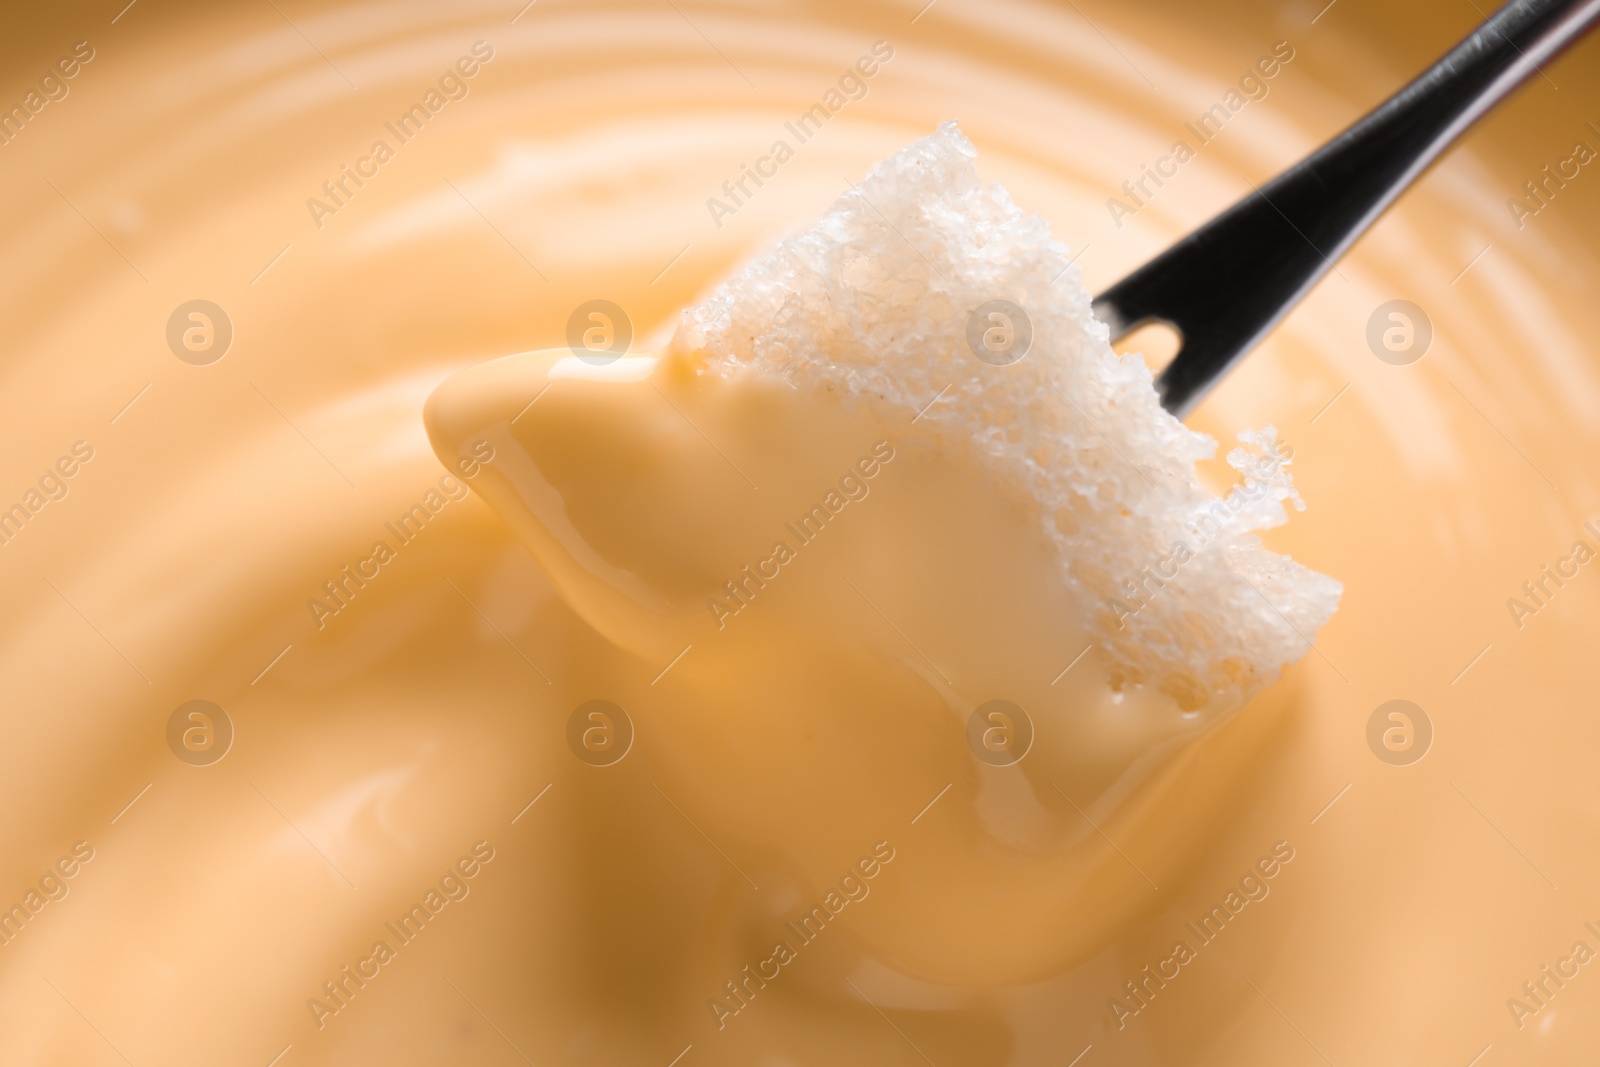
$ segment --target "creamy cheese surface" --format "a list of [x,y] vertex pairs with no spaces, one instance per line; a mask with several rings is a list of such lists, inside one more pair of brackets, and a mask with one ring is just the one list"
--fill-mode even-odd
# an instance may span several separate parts
[[662,1067],[1413,1064],[1586,1066],[1597,1038],[1593,755],[1593,614],[1600,609],[1600,373],[1591,351],[1600,209],[1587,168],[1542,203],[1523,184],[1577,154],[1599,83],[1590,42],[1534,82],[1413,189],[1182,426],[1158,410],[1142,360],[1108,350],[1086,300],[1353,120],[1455,40],[1476,15],[1465,5],[1152,0],[1148,5],[572,2],[122,2],[107,8],[17,5],[4,22],[0,138],[0,801],[0,1063],[56,1065],[652,1065]]

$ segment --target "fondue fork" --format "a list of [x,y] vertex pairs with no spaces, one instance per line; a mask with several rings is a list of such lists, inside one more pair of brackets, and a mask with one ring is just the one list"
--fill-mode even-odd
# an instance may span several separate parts
[[1425,72],[1341,134],[1106,290],[1092,303],[1097,316],[1109,325],[1113,341],[1148,323],[1168,324],[1180,335],[1180,350],[1156,381],[1165,407],[1182,418],[1278,324],[1389,206],[1476,121],[1600,21],[1600,0],[1512,0]]

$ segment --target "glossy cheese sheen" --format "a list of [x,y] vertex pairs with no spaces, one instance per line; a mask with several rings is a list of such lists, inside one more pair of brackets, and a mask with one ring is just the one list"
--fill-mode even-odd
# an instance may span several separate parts
[[[964,5],[812,4],[799,8],[673,5],[227,5],[172,2],[118,11],[23,7],[8,14],[0,105],[22,102],[62,57],[94,54],[0,151],[0,505],[28,515],[0,546],[0,919],[21,909],[0,945],[0,1063],[359,1064],[951,1065],[1413,1063],[1583,1065],[1597,1037],[1594,912],[1593,564],[1600,384],[1592,349],[1600,207],[1587,166],[1534,215],[1523,184],[1595,139],[1593,41],[1546,71],[1419,185],[1190,420],[1217,439],[1275,424],[1309,509],[1264,541],[1346,586],[1316,648],[1232,719],[1204,726],[1130,692],[1119,704],[1048,584],[1052,550],[1029,500],[846,400],[656,364],[684,309],[777,239],[816,218],[873,164],[953,117],[981,151],[980,168],[1072,243],[1096,292],[1347,124],[1460,37],[1478,15],[1462,4],[1320,4]],[[598,298],[625,308],[635,334],[627,359],[594,370],[566,348],[573,311]],[[1378,358],[1366,341],[1375,310],[1399,299],[1426,311],[1433,343],[1408,366]],[[1205,145],[1185,133],[1282,39],[1295,54]],[[984,738],[1007,723],[969,715],[994,700],[1025,710],[1034,736],[1020,763],[997,766]],[[775,560],[784,528],[836,489],[847,502],[815,540]],[[1432,730],[1419,761],[1380,715],[1396,699],[1422,709]],[[1136,206],[1123,190],[1182,138],[1195,153]],[[227,315],[227,351],[184,346],[197,299]],[[721,617],[705,604],[725,583],[771,570],[746,606]],[[448,101],[403,143],[385,128],[432,92]],[[786,127],[833,92],[846,103],[803,142]],[[346,178],[381,138],[394,154],[358,187]],[[775,174],[715,211],[747,166]],[[1204,473],[1219,494],[1236,478],[1219,462]]]

